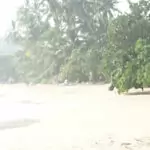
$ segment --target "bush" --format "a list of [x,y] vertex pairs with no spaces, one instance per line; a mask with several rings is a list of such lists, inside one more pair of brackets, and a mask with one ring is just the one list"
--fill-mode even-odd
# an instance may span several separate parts
[[113,86],[117,88],[119,93],[126,92],[128,92],[129,89],[134,88],[139,88],[143,89],[143,87],[148,87],[150,84],[150,62],[149,64],[150,58],[150,52],[149,54],[150,49],[150,45],[147,45],[147,44],[146,40],[141,40],[141,39],[136,42],[135,47],[133,50],[133,52],[130,60],[124,62],[124,65],[120,68],[115,70],[112,75],[112,82]]

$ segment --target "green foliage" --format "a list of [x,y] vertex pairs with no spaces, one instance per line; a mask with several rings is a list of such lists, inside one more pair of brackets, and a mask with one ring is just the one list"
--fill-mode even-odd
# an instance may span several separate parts
[[112,19],[114,11],[117,11],[115,7],[116,1],[114,0],[97,0],[92,2],[87,0],[80,1],[72,0],[65,0],[61,1],[57,0],[26,0],[25,4],[19,9],[18,14],[17,20],[13,24],[13,30],[10,35],[13,38],[23,47],[24,51],[20,53],[17,57],[19,62],[17,67],[20,73],[20,80],[28,82],[43,82],[43,79],[48,82],[52,77],[58,76],[59,80],[63,82],[66,78],[70,81],[85,81],[89,80],[89,73],[92,72],[92,81],[98,81],[99,77],[102,73],[102,67],[101,63],[102,59],[102,51],[106,48],[107,40],[107,27],[110,19]]
[[150,65],[149,63],[150,57],[149,50],[150,52],[150,45],[146,45],[146,41],[144,40],[138,40],[135,45],[135,47],[133,50],[133,55],[130,56],[131,58],[123,64],[123,68],[119,70],[116,70],[112,76],[112,82],[114,86],[118,89],[118,92],[128,92],[129,89],[134,88],[139,88],[148,87],[150,84],[150,75],[148,69]]
[[105,68],[111,75],[111,80],[112,84],[110,88],[110,89],[114,89],[111,87],[115,87],[117,88],[119,93],[126,92],[128,92],[129,89],[134,88],[139,88],[143,89],[143,87],[148,87],[150,84],[150,76],[149,72],[150,60],[150,26],[149,9],[150,3],[146,0],[142,0],[137,3],[133,3],[129,2],[130,7],[131,11],[129,14],[126,14],[120,15],[116,18],[109,24],[108,31],[108,39],[109,37],[108,50],[104,53]]
[[[95,82],[99,81],[100,76],[105,80],[113,82],[109,90],[113,90],[115,86],[119,93],[124,92],[128,92],[129,89],[134,88],[142,88],[150,85],[150,80],[150,34],[150,21],[149,12],[150,2],[147,0],[141,0],[136,3],[131,3],[129,0],[130,13],[120,14],[115,6],[116,6],[117,0],[97,0],[93,1],[85,0],[61,0],[63,1],[55,0],[26,0],[26,4],[19,9],[17,19],[13,25],[13,30],[10,35],[12,37],[25,49],[16,56],[18,62],[17,67],[20,81],[49,83],[52,79],[57,78],[56,80],[60,82],[67,80],[74,82],[78,81],[80,82],[89,80]],[[117,16],[114,17],[115,12],[117,12]]]
[[148,70],[150,63],[149,65],[150,55],[150,27],[149,8],[150,4],[147,0],[142,0],[138,2],[140,3],[128,3],[130,4],[131,12],[128,14],[120,15],[116,18],[109,24],[108,33],[109,42],[108,45],[108,49],[105,53],[104,56],[105,64],[105,68],[110,74],[111,72],[111,81],[113,86],[117,88],[119,93],[124,92],[128,92],[129,89],[134,88],[139,88],[143,89],[143,87],[146,87],[150,85],[150,75]]

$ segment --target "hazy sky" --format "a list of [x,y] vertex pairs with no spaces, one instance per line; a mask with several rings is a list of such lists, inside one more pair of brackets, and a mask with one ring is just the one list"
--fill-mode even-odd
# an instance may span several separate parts
[[[11,20],[15,18],[15,15],[18,7],[22,4],[24,0],[0,0],[0,37],[3,36],[10,26],[11,24]],[[120,3],[119,8],[123,11],[124,11],[128,9],[128,5],[126,4],[126,0],[120,0],[121,4]],[[138,1],[136,0],[131,0],[134,1]]]
[[6,31],[9,27],[11,23],[11,21],[14,17],[15,18],[16,11],[19,6],[23,3],[23,0],[0,0],[0,36],[3,36]]

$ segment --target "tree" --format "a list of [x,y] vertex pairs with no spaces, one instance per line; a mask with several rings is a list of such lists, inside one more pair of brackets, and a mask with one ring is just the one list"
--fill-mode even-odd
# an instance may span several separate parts
[[130,4],[131,12],[128,14],[121,15],[116,18],[112,22],[109,26],[108,34],[109,38],[108,50],[105,55],[106,57],[106,67],[108,71],[112,73],[112,82],[113,86],[117,88],[119,92],[126,92],[130,89],[134,87],[135,88],[142,88],[143,90],[143,87],[149,86],[149,73],[147,68],[149,68],[149,64],[150,56],[149,58],[150,30],[150,26],[149,9],[150,3],[145,0],[142,0],[138,3],[128,3]]
[[[103,53],[106,48],[108,39],[107,36],[107,28],[110,20],[112,19],[114,11],[118,11],[115,7],[116,1],[114,0],[98,0],[94,1],[86,0],[65,0],[61,1],[57,0],[26,0],[26,2],[19,10],[17,19],[13,25],[14,28],[12,34],[18,43],[21,44],[24,50],[19,56],[19,60],[23,60],[18,66],[22,76],[23,74],[22,80],[32,81],[37,78],[39,83],[43,77],[47,82],[55,76],[59,76],[61,81],[65,79],[63,78],[68,78],[73,81],[78,80],[88,80],[89,72],[92,72],[93,76],[93,80],[97,81],[99,76],[102,72],[102,62]],[[47,70],[45,74],[40,75]]]

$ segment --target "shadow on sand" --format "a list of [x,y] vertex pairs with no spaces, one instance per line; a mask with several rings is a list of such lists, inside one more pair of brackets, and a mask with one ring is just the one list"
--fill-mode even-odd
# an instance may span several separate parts
[[0,122],[0,130],[12,129],[17,128],[26,127],[36,123],[39,123],[41,121],[39,120],[25,119],[21,119],[23,120],[10,121],[4,122]]
[[150,95],[150,91],[142,91],[144,92],[140,91],[142,92],[139,91],[137,92],[126,93],[125,95],[133,96],[140,95]]

